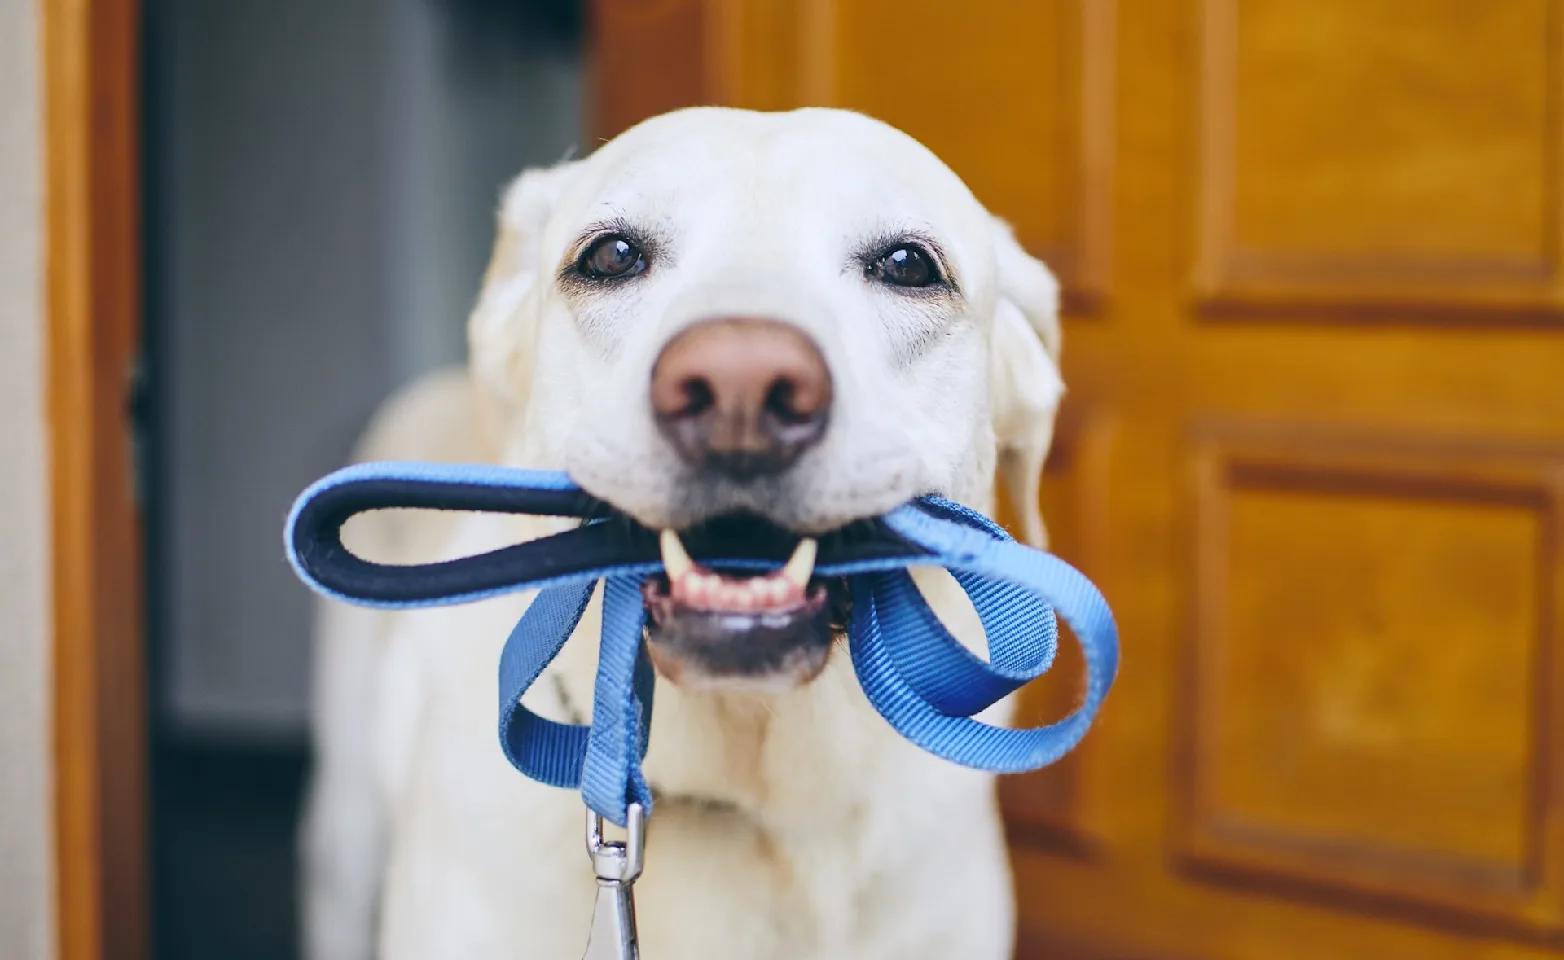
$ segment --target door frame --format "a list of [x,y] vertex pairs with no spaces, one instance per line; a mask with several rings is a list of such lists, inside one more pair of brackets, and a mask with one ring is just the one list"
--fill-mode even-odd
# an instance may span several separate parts
[[138,0],[40,0],[44,126],[48,416],[52,552],[54,832],[57,956],[63,960],[140,960],[148,956],[146,669],[141,568],[142,538],[135,483],[131,402],[141,316],[140,7]]

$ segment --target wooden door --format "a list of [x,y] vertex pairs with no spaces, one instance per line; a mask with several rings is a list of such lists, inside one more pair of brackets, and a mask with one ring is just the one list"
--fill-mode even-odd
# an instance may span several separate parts
[[[1061,958],[1492,958],[1564,956],[1564,197],[1564,0],[598,0],[593,58],[596,119],[605,135],[650,112],[697,101],[776,109],[809,103],[858,108],[909,130],[945,158],[1060,276],[1068,290],[1064,364],[1070,396],[1043,494],[1056,549],[1099,580],[1114,605],[1125,637],[1122,679],[1084,748],[1053,769],[1005,784],[1022,915],[1019,956]],[[1034,719],[1067,709],[1076,662],[1066,661],[1027,701]]]

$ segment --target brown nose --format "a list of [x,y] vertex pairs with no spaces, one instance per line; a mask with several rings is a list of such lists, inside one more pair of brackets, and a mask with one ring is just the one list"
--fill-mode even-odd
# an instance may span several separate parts
[[650,387],[651,406],[660,429],[688,464],[742,481],[779,473],[793,464],[804,450],[819,440],[825,431],[832,397],[832,380],[820,351],[808,336],[791,326],[767,320],[735,319],[704,322],[682,331],[665,346],[653,369]]

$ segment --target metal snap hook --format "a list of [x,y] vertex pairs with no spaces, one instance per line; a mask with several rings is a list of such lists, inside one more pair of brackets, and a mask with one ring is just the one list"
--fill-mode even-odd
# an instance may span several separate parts
[[632,885],[641,874],[644,863],[645,819],[643,806],[632,803],[627,809],[626,823],[627,835],[624,843],[604,840],[604,818],[595,811],[588,809],[586,819],[586,846],[598,884],[598,892],[584,960],[639,960],[639,954]]

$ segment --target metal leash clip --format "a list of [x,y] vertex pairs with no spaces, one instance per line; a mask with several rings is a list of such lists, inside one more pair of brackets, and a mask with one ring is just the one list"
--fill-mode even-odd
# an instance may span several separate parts
[[640,960],[632,886],[641,874],[644,862],[645,820],[643,806],[630,803],[626,816],[627,837],[624,843],[604,841],[604,817],[588,808],[586,824],[586,845],[597,878],[598,892],[584,960]]

